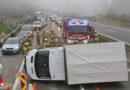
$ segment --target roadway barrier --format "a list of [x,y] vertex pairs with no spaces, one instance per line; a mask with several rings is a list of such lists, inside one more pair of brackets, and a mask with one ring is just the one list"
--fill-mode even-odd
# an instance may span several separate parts
[[122,23],[122,21],[121,20],[117,20],[104,18],[96,18],[96,22],[100,22],[113,24],[121,25]]
[[[11,34],[10,32],[9,34],[2,39],[1,38],[2,43],[8,38],[12,35]],[[23,25],[21,24],[17,26],[16,29],[15,28],[12,32],[14,33]]]
[[[130,43],[127,43],[127,42],[121,41],[122,40],[117,39],[110,36],[104,34],[102,33],[99,33],[100,35],[104,36],[104,37],[98,37],[103,39],[109,42],[113,42],[114,41],[124,42],[126,46],[127,45],[130,46]],[[130,50],[129,48],[126,47],[127,50]],[[105,38],[105,37],[107,37]]]

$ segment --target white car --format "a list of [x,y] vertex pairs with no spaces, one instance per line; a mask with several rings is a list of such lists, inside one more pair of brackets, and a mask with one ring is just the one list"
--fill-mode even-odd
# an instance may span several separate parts
[[42,27],[41,21],[34,21],[33,24],[33,29],[36,30],[37,30],[38,27],[40,31]]

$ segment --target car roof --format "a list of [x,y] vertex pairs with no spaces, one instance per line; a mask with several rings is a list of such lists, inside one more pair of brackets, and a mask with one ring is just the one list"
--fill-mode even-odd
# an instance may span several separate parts
[[25,27],[32,27],[32,24],[26,24],[22,26],[22,28]]
[[19,40],[19,38],[17,37],[13,38],[9,38],[6,40]]
[[38,22],[38,23],[42,21],[34,21],[33,23],[37,23]]
[[19,33],[28,33],[28,31],[22,31]]

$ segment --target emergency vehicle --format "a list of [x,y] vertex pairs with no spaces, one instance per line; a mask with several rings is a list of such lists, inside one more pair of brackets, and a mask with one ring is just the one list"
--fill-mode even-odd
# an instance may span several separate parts
[[74,43],[75,43],[80,40],[84,41],[82,42],[84,43],[88,43],[89,41],[90,36],[89,35],[89,22],[86,20],[73,19],[68,22],[68,26],[66,30],[67,34],[67,41],[69,44]]
[[66,31],[68,26],[69,21],[72,19],[71,17],[67,17],[63,19],[63,31]]

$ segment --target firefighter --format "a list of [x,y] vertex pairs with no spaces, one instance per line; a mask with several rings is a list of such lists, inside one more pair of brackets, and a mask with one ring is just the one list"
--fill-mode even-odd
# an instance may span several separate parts
[[54,38],[54,31],[51,31],[50,33],[50,37],[53,38]]
[[57,41],[56,39],[57,43],[57,46],[60,47],[62,46],[61,42],[61,38],[59,34]]
[[27,40],[26,35],[24,35],[22,40],[20,42],[22,43],[23,49],[22,47],[22,52],[24,55],[24,47],[26,44]]
[[43,31],[42,34],[42,38],[44,41],[45,37],[45,31]]
[[29,42],[28,44],[27,40],[23,46],[23,54],[25,58],[26,55],[28,50],[28,46]]
[[32,44],[32,41],[31,36],[32,35],[28,34],[27,41],[31,47]]
[[94,35],[95,35],[94,39],[95,37],[95,42],[98,43],[99,41],[98,33],[96,31]]
[[40,44],[40,34],[38,30],[36,36],[37,44],[41,45]]
[[56,40],[53,38],[52,37],[49,43],[50,48],[51,47],[55,47],[56,45]]
[[49,32],[47,30],[45,33],[45,37],[48,38],[49,36]]
[[82,40],[80,40],[76,43],[79,44],[84,44]]
[[48,39],[46,37],[45,40],[43,43],[43,47],[45,48],[49,47]]
[[30,43],[27,43],[27,44],[27,52],[33,48],[28,44]]
[[23,40],[22,38],[23,41],[23,45],[27,40],[26,35],[24,33]]
[[62,35],[63,38],[66,42],[67,37],[67,33],[64,31]]

